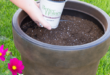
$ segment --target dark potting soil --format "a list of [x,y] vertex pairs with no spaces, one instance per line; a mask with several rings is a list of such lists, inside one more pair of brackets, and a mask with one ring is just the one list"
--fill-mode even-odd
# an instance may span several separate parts
[[69,21],[60,21],[58,28],[50,30],[48,30],[44,28],[38,27],[37,24],[36,24],[32,21],[26,23],[21,26],[21,28],[26,34],[35,39],[45,43],[56,45],[71,46],[76,45],[80,45],[88,43],[96,40],[101,37],[104,33],[104,31],[100,29],[97,25],[92,22],[88,20],[77,17],[65,15],[66,16],[62,16],[61,19],[66,20],[71,20]]

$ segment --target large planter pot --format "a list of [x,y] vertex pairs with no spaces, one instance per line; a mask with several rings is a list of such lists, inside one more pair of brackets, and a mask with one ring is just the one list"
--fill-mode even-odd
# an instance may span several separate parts
[[19,52],[20,52],[23,63],[25,67],[24,71],[23,72],[24,75],[96,75],[96,73],[100,59],[104,56],[108,49],[110,44],[110,37],[109,39],[110,31],[110,25],[109,16],[103,11],[97,7],[94,6],[90,4],[78,1],[74,1],[70,0],[66,2],[65,9],[63,12],[64,15],[68,14],[69,15],[79,16],[79,17],[91,20],[99,25],[101,25],[105,32],[103,36],[97,40],[90,43],[85,44],[81,45],[71,46],[63,46],[53,45],[41,42],[34,39],[25,34],[21,29],[20,26],[22,23],[22,21],[25,22],[24,19],[25,18],[28,16],[23,10],[19,9],[15,14],[13,17],[13,22],[12,20],[13,26],[13,36],[15,45]]

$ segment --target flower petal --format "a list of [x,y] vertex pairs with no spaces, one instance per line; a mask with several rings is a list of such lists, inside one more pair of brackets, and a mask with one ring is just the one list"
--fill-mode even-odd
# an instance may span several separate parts
[[23,70],[24,70],[24,66],[23,65],[20,67],[18,67],[17,71],[19,72]]
[[11,67],[11,64],[9,62],[8,64],[8,69],[12,68]]
[[4,61],[5,61],[5,57],[0,57],[1,60]]
[[8,63],[8,68],[12,73],[13,69],[12,71],[12,65]]
[[22,73],[23,68],[24,70],[24,66],[22,62],[22,61],[19,60],[18,64],[17,65],[17,69],[18,67],[17,71],[20,73]]
[[12,72],[12,75],[17,75],[17,72]]
[[15,65],[17,66],[19,61],[17,58],[13,58],[14,64]]
[[18,70],[18,73],[21,74],[22,74],[22,70]]
[[24,69],[24,65],[23,64],[20,68],[22,71]]
[[10,59],[10,63],[13,65],[17,66],[17,65],[19,61],[17,58],[12,58],[14,59]]
[[14,62],[13,61],[12,57],[11,59],[10,57],[10,63]]
[[1,45],[0,50],[1,53],[3,50],[4,45]]
[[22,69],[23,71],[24,67],[23,65],[17,69],[18,73],[22,74]]
[[19,60],[18,65],[17,64],[18,69],[23,70],[24,69],[24,65],[23,65],[22,61]]
[[2,54],[4,55],[2,56],[5,56],[7,51],[8,51],[8,47],[7,49],[3,50]]
[[19,60],[18,65],[19,67],[23,65],[22,61]]

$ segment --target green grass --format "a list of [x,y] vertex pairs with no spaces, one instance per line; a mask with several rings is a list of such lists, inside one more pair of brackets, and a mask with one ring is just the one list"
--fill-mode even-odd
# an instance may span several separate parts
[[83,1],[94,5],[100,8],[105,11],[109,16],[110,14],[110,0],[81,0],[79,1]]
[[[12,30],[12,18],[14,14],[18,8],[19,7],[17,7],[8,0],[0,0],[0,47],[3,43],[4,45],[4,49],[8,48],[9,50],[10,51],[11,51],[13,56],[19,58],[17,59],[21,59],[20,54],[15,47],[13,39]],[[101,60],[98,68],[97,75],[110,75],[110,50],[108,50],[108,52],[106,54]],[[105,11],[109,16],[110,14],[110,1],[108,0],[81,0],[83,1],[94,5],[100,8]],[[0,75],[11,75],[11,73],[7,68],[7,63],[9,62],[10,56],[8,55],[6,55],[6,61],[4,62],[3,63],[0,59]]]
[[[8,48],[8,50],[12,52],[13,56],[19,58],[17,59],[21,59],[20,54],[15,47],[13,39],[12,30],[12,18],[14,14],[18,8],[19,7],[17,7],[8,0],[0,0],[0,47],[3,43],[4,45],[4,49]],[[8,71],[7,64],[9,61],[10,56],[6,56],[6,61],[4,62],[3,63],[0,59],[0,75],[12,75],[10,71],[9,70]]]

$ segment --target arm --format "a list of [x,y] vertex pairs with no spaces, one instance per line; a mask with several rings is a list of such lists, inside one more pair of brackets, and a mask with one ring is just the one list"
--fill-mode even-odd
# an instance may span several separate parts
[[36,4],[34,0],[10,0],[10,1],[20,8],[24,10],[31,18],[32,20],[33,18],[33,21],[37,23],[38,22],[40,22],[43,26],[49,30],[51,30],[51,25],[50,27],[49,23],[47,23],[44,19],[40,10],[37,3]]

